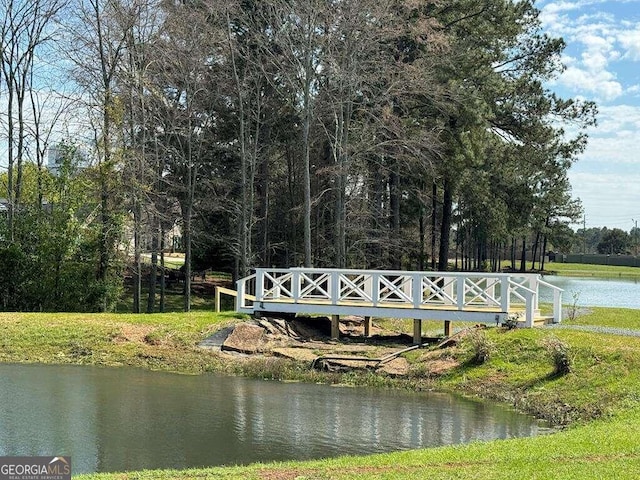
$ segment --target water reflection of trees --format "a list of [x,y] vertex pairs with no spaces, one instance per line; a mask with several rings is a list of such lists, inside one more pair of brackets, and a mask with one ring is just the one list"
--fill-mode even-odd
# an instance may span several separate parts
[[377,452],[536,434],[537,427],[532,420],[495,406],[440,394],[423,394],[256,381],[208,376],[182,376],[127,369],[106,369],[82,367],[24,366],[0,366],[0,455],[72,455],[75,473],[91,471],[117,471],[148,468],[176,468],[297,458],[302,459],[352,453]]

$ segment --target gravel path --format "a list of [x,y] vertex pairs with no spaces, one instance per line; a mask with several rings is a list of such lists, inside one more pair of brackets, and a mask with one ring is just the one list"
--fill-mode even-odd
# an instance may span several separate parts
[[640,330],[611,327],[590,325],[569,325],[560,323],[562,324],[551,324],[544,327],[544,328],[555,329],[567,329],[584,331],[625,336],[640,337]]

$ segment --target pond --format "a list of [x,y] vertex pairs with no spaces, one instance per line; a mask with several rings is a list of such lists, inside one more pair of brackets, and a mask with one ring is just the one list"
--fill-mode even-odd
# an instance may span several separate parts
[[535,435],[548,430],[533,419],[498,405],[473,401],[445,394],[334,387],[323,385],[272,382],[208,375],[190,376],[123,368],[28,365],[0,365],[0,455],[72,455],[73,474],[163,468],[180,468],[250,463],[261,461],[320,458],[348,454],[363,454],[494,439]]
[[[573,305],[574,293],[577,297],[577,305],[582,306],[620,307],[640,309],[640,285],[637,279],[617,278],[579,277],[543,276],[545,281],[564,289],[562,300],[565,305]],[[551,292],[547,289],[542,289],[539,301],[549,303],[553,301]]]

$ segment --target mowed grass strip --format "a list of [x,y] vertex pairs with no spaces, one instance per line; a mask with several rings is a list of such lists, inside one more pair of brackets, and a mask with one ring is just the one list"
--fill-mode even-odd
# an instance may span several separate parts
[[640,278],[640,267],[604,265],[569,263],[559,263],[553,262],[545,264],[545,270],[561,275],[566,276],[594,277],[627,278]]
[[190,312],[146,315],[82,313],[0,313],[0,361],[4,363],[28,362],[32,363],[87,364],[113,366],[132,366],[189,373],[197,373],[208,370],[216,370],[217,359],[195,347],[205,337],[222,327],[237,320],[236,314],[216,314],[209,312]]
[[[237,320],[236,316],[194,312],[189,314],[137,315],[75,314],[0,314],[0,361],[7,362],[75,363],[116,366],[124,365],[189,373],[216,372],[250,375],[254,377],[392,386],[450,391],[506,402],[522,410],[565,426],[564,430],[547,436],[360,457],[349,457],[308,462],[178,471],[154,471],[107,475],[93,475],[88,478],[258,478],[262,479],[329,478],[639,478],[640,469],[640,338],[560,329],[487,329],[482,332],[491,347],[489,359],[481,365],[472,364],[473,346],[468,341],[447,350],[410,352],[406,356],[412,367],[407,379],[392,379],[371,373],[325,374],[309,371],[308,366],[273,358],[245,361],[201,351],[196,346],[200,340],[221,327]],[[640,311],[619,309],[594,309],[589,316],[581,317],[583,322],[618,327],[640,323]],[[550,338],[567,344],[572,373],[557,376],[546,344]],[[429,361],[452,363],[452,368],[436,373],[431,370]]]
[[584,325],[620,328],[640,331],[640,310],[635,310],[619,308],[590,307],[585,309],[578,308],[578,314],[572,319],[568,319],[563,322],[569,325]]

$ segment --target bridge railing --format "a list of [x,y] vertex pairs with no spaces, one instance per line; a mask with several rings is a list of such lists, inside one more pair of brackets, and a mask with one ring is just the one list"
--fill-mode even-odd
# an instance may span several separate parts
[[[377,270],[293,268],[289,269],[257,268],[255,274],[238,281],[237,310],[248,312],[253,310],[255,302],[292,303],[300,305],[300,312],[311,311],[314,304],[342,306],[395,307],[422,309],[472,310],[489,308],[501,313],[509,313],[513,304],[523,304],[526,312],[527,322],[533,324],[533,319],[538,309],[538,291],[540,286],[550,287],[560,293],[560,289],[542,281],[538,274],[514,275],[499,273],[416,272]],[[560,299],[554,306],[554,318],[560,319]]]

